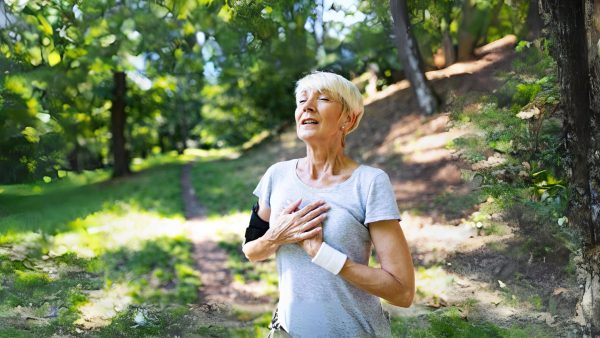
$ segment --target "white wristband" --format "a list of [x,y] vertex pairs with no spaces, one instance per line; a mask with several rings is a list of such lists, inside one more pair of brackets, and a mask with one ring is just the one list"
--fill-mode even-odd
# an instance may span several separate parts
[[344,265],[348,255],[346,255],[333,248],[324,242],[323,242],[320,248],[317,253],[312,260],[312,262],[321,267],[336,275],[340,272]]

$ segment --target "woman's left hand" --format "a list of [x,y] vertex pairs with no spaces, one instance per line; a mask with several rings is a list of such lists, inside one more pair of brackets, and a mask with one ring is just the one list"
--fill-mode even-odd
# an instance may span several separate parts
[[[304,240],[300,242],[299,243],[304,250],[311,258],[315,256],[319,250],[323,241],[323,231],[319,231],[316,235],[310,238]],[[318,226],[322,227],[323,225],[322,224],[318,225]]]

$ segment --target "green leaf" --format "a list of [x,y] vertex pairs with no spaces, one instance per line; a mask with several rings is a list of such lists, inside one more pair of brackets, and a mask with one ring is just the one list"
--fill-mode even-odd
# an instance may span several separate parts
[[26,127],[21,133],[25,138],[28,142],[33,143],[38,143],[40,139],[40,137],[39,132],[35,129],[31,127]]
[[38,13],[37,18],[40,23],[40,25],[44,34],[48,35],[52,35],[53,34],[53,30],[51,25],[49,23],[44,17],[43,15],[39,14]]
[[56,65],[61,62],[61,57],[59,53],[58,52],[54,50],[48,56],[48,62],[51,67],[55,66]]
[[40,47],[34,46],[36,47],[33,47],[28,50],[30,59],[29,58],[29,62],[34,66],[39,66],[42,62],[42,52]]

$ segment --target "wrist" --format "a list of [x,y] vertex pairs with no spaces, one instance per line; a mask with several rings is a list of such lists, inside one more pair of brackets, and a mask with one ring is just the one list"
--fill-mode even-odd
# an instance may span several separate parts
[[274,235],[270,229],[265,235],[263,238],[265,242],[266,245],[272,249],[277,249],[280,245],[279,241],[277,239]]
[[312,247],[308,248],[307,253],[313,260],[316,255],[317,255],[321,247],[324,243],[325,242],[321,242],[316,248],[314,247]]
[[328,245],[327,243],[323,242],[320,247],[316,254],[311,261],[317,265],[336,275],[340,272],[344,265],[347,259],[347,255],[344,254]]

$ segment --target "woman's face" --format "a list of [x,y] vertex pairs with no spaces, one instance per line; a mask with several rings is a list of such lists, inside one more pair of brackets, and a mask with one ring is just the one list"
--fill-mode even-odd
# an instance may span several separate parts
[[307,90],[299,93],[296,98],[296,103],[295,118],[298,138],[306,142],[313,142],[317,141],[324,142],[340,142],[342,134],[342,123],[341,119],[343,106],[342,103],[334,99],[332,95],[326,91],[321,92],[314,90]]

